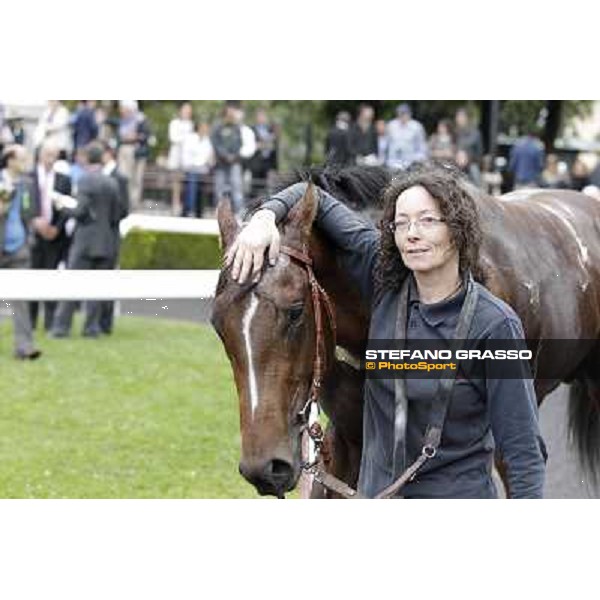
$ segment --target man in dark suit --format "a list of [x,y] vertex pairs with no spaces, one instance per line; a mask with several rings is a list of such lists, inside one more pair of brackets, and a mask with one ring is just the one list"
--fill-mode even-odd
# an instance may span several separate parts
[[[105,143],[103,147],[104,151],[103,156],[103,173],[113,178],[117,182],[119,190],[120,204],[119,222],[129,214],[129,191],[128,180],[118,169],[115,150],[109,144]],[[114,301],[102,301],[100,304],[100,329],[102,333],[108,334],[112,333],[114,314]],[[119,223],[116,223],[113,231],[114,235],[115,251],[114,262],[111,268],[116,268],[119,262],[120,238]]]
[[378,163],[378,138],[374,123],[374,111],[373,107],[367,104],[361,104],[356,121],[352,126],[350,130],[350,142],[351,152],[357,164],[362,164],[373,165]]
[[[71,181],[68,175],[56,172],[55,167],[59,152],[58,147],[46,142],[40,149],[39,157],[31,176],[32,201],[35,215],[32,221],[32,227],[35,232],[31,253],[31,269],[56,269],[61,261],[66,259],[69,241],[65,227],[68,218],[64,211],[58,210],[53,206],[52,197],[54,192],[67,195],[71,195]],[[51,329],[57,302],[44,302],[44,326],[47,331]],[[29,306],[32,328],[36,328],[40,302],[30,302]]]
[[326,137],[325,146],[326,155],[328,163],[340,166],[346,166],[351,164],[355,161],[352,152],[350,135],[351,115],[346,111],[341,111],[337,114],[335,124],[330,129]]
[[[106,175],[102,171],[103,147],[97,143],[91,143],[87,150],[87,160],[88,164],[86,172],[79,181],[77,196],[77,207],[64,210],[76,219],[77,224],[69,254],[68,269],[113,269],[116,250],[114,233],[121,215],[121,202],[118,185],[115,179]],[[71,301],[60,302],[57,309],[51,335],[58,338],[69,336],[75,304]],[[91,300],[86,302],[85,317],[83,335],[87,337],[98,337],[100,333],[100,302]],[[58,204],[62,204],[59,197]]]

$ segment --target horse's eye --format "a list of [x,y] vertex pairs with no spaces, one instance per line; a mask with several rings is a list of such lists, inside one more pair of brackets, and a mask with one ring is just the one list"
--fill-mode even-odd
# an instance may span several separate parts
[[295,323],[299,320],[302,315],[303,311],[303,306],[292,306],[288,311],[288,316],[289,320],[291,323]]

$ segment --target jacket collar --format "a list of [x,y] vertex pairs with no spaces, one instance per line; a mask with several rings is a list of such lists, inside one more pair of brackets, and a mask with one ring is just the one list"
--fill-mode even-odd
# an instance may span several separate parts
[[459,314],[466,295],[467,287],[468,277],[463,277],[463,284],[459,292],[450,298],[441,301],[436,303],[428,304],[421,303],[419,297],[417,287],[414,278],[411,273],[410,279],[409,296],[409,307],[416,306],[425,322],[430,326],[435,327],[448,319],[456,316]]

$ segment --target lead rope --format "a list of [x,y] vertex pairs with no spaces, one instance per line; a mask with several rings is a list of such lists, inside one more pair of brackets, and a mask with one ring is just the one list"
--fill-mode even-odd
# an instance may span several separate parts
[[[450,377],[442,379],[440,383],[441,391],[440,407],[426,431],[424,444],[420,455],[395,481],[375,496],[375,499],[388,499],[393,497],[407,482],[411,481],[426,462],[434,457],[441,442],[441,437],[445,418],[458,367]],[[467,280],[467,293],[464,304],[459,316],[459,320],[456,330],[454,340],[460,347],[465,342],[473,319],[478,297],[478,292],[470,273]],[[345,483],[319,467],[317,460],[315,464],[309,467],[314,479],[327,488],[347,499],[360,499],[365,498]]]
[[[420,455],[395,481],[376,495],[374,499],[391,499],[408,482],[413,480],[417,473],[426,462],[436,456],[441,441],[443,426],[458,370],[458,366],[449,377],[441,379],[438,403],[426,431],[424,443]],[[470,272],[467,279],[467,294],[460,314],[454,337],[452,341],[453,355],[456,350],[461,349],[467,338],[474,315],[478,298],[478,291]]]
[[[321,455],[323,447],[324,435],[322,428],[318,421],[320,406],[318,401],[325,364],[324,359],[326,353],[321,308],[321,297],[325,304],[335,344],[336,329],[333,311],[328,295],[315,278],[312,268],[312,262],[304,245],[303,252],[282,245],[281,250],[302,263],[306,268],[311,289],[316,328],[316,349],[313,367],[313,378],[307,402],[299,413],[305,424],[301,443],[308,460],[302,464],[302,469],[308,477],[346,499],[360,499],[364,497],[344,482],[325,470],[322,465]],[[456,373],[456,370],[452,376],[441,380],[441,409],[427,430],[423,447],[420,455],[393,483],[377,494],[376,499],[388,499],[395,495],[407,482],[412,480],[424,464],[435,456],[440,443],[444,420]],[[474,313],[478,295],[472,278],[469,273],[467,296],[459,317],[455,339],[463,342],[467,336]],[[307,486],[310,491],[312,485],[312,481],[308,479]]]

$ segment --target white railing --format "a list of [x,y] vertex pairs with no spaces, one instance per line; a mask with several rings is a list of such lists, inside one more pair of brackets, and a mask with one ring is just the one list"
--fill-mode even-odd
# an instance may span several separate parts
[[[217,270],[51,270],[0,269],[0,300],[83,300],[90,299],[99,300],[199,298],[206,298],[214,296],[219,274]],[[125,237],[132,229],[207,235],[218,235],[218,225],[215,219],[193,219],[132,214],[120,223],[121,237]]]
[[186,218],[166,216],[155,216],[135,213],[128,216],[120,222],[120,231],[122,239],[133,229],[140,229],[148,231],[159,231],[173,233],[180,233],[210,235],[219,235],[218,225],[216,219],[204,219]]
[[0,300],[101,300],[199,298],[205,298],[214,296],[219,274],[218,270],[40,270],[0,269]]

